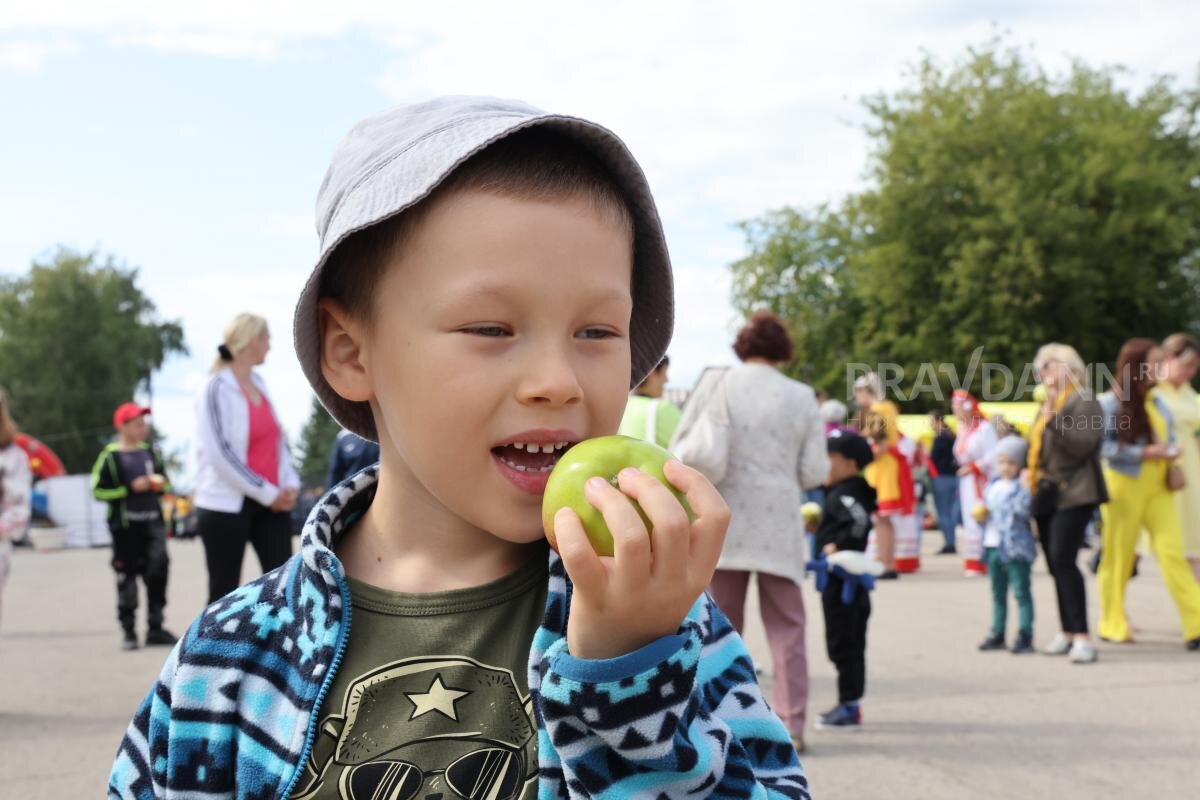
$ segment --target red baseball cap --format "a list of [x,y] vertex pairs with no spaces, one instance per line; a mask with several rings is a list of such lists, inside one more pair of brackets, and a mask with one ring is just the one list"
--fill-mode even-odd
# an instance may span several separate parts
[[113,423],[115,428],[119,428],[130,421],[151,413],[151,409],[132,402],[126,402],[118,407],[115,411],[113,417]]

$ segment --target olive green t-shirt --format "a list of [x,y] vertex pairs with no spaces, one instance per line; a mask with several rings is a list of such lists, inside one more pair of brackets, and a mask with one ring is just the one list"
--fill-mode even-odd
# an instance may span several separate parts
[[394,593],[348,578],[352,602],[350,635],[339,669],[320,708],[316,740],[292,796],[293,800],[423,800],[428,797],[456,800],[524,800],[537,796],[537,744],[536,723],[527,686],[527,665],[532,639],[542,619],[548,588],[547,554],[543,552],[515,572],[489,584],[468,589],[422,594]]

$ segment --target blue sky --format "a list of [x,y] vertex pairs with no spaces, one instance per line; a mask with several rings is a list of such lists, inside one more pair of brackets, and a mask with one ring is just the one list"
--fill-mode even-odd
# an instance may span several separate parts
[[499,94],[600,121],[622,134],[642,162],[658,197],[677,271],[678,312],[671,383],[687,386],[705,365],[731,361],[727,343],[736,324],[728,299],[727,264],[743,252],[736,221],[785,204],[812,206],[861,187],[869,146],[861,131],[861,96],[902,86],[904,68],[927,50],[947,60],[1003,31],[1055,71],[1076,55],[1092,65],[1124,63],[1131,87],[1164,73],[1192,83],[1197,75],[1200,4],[1192,2],[910,2],[904,3],[686,2],[581,4],[531,2],[434,4],[285,2],[180,4],[156,2],[51,2],[0,6],[0,221],[0,272],[17,273],[60,243],[113,254],[142,270],[142,284],[166,317],[182,319],[192,356],[173,359],[156,379],[156,419],[174,446],[187,448],[192,437],[191,395],[202,382],[225,322],[240,310],[256,310],[271,321],[276,346],[263,370],[288,433],[298,433],[311,397],[290,348],[290,310],[317,250],[311,210],[332,147],[357,119],[382,108],[443,93]]

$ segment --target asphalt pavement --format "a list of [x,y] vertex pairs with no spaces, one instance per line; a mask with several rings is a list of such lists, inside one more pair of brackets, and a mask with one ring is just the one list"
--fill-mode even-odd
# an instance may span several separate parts
[[[1200,654],[1184,651],[1174,607],[1151,558],[1129,588],[1129,613],[1137,629],[1137,645],[1101,645],[1099,663],[1073,666],[1063,658],[975,651],[991,620],[987,579],[964,579],[957,559],[930,554],[938,536],[928,537],[922,572],[878,587],[868,637],[868,683],[862,730],[850,733],[810,731],[804,761],[816,798],[888,798],[892,800],[958,798],[1200,798]],[[45,800],[102,796],[113,755],[124,729],[168,653],[162,648],[120,651],[112,575],[106,549],[36,552],[23,548],[16,553],[0,622],[0,797]],[[181,633],[202,607],[205,593],[203,550],[198,540],[171,541],[172,569],[166,625]],[[825,655],[819,599],[809,584],[804,592],[809,613],[810,721],[835,702],[834,673]],[[1041,561],[1035,568],[1036,638],[1040,646],[1053,637],[1057,617],[1050,580]],[[752,591],[746,638],[768,692],[770,662]],[[1088,576],[1091,619],[1096,617],[1094,578]],[[256,575],[253,555],[248,552],[244,578]]]

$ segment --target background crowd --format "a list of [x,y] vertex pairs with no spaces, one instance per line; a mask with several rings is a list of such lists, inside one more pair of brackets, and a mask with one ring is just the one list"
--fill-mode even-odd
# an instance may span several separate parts
[[[989,576],[991,609],[981,592],[981,619],[991,620],[979,649],[1031,653],[1034,612],[1030,578],[1039,545],[1055,587],[1059,633],[1040,650],[1080,664],[1098,660],[1093,630],[1106,642],[1131,644],[1135,636],[1124,609],[1125,588],[1142,554],[1153,552],[1179,611],[1183,641],[1190,651],[1200,648],[1200,402],[1190,384],[1200,366],[1200,341],[1182,332],[1164,340],[1130,339],[1119,351],[1112,386],[1089,386],[1087,366],[1071,346],[1051,342],[1033,354],[1040,408],[1027,430],[987,414],[972,394],[954,391],[948,418],[941,408],[929,412],[927,436],[901,432],[898,406],[884,396],[877,374],[861,375],[846,404],[784,374],[796,356],[785,324],[768,311],[752,314],[733,342],[740,366],[706,372],[681,410],[664,397],[670,363],[666,358],[631,395],[619,432],[670,447],[710,475],[735,513],[711,593],[740,631],[750,576],[755,577],[774,668],[773,705],[802,749],[808,702],[806,612],[801,585],[810,562],[838,549],[821,551],[818,523],[801,513],[805,501],[825,505],[841,464],[869,487],[869,523],[861,528],[861,548],[880,565],[847,604],[826,603],[827,650],[841,671],[847,663],[843,604],[860,608],[847,624],[861,632],[863,650],[871,584],[920,571],[921,538],[927,526],[941,530],[941,555],[960,557],[964,577]],[[247,544],[265,573],[292,554],[293,515],[307,507],[296,468],[264,383],[255,371],[270,351],[270,335],[263,317],[241,313],[230,322],[196,406],[197,478],[192,499],[208,568],[209,603],[239,585]],[[150,443],[149,408],[126,402],[114,412],[115,441],[99,454],[92,476],[95,497],[108,503],[119,622],[127,650],[139,646],[135,625],[140,580],[148,601],[144,644],[172,644],[176,637],[162,626],[169,563],[161,497],[173,491],[161,459]],[[10,568],[12,544],[28,526],[33,472],[4,397],[0,393],[0,590]],[[378,446],[342,430],[333,444],[325,486],[331,486],[378,460]],[[858,702],[865,687],[865,665],[833,710],[820,718],[828,724],[859,725]],[[1080,550],[1091,546],[1101,618],[1089,625]],[[1010,593],[1019,612],[1015,638],[1006,631]],[[831,513],[841,515],[845,484]]]

